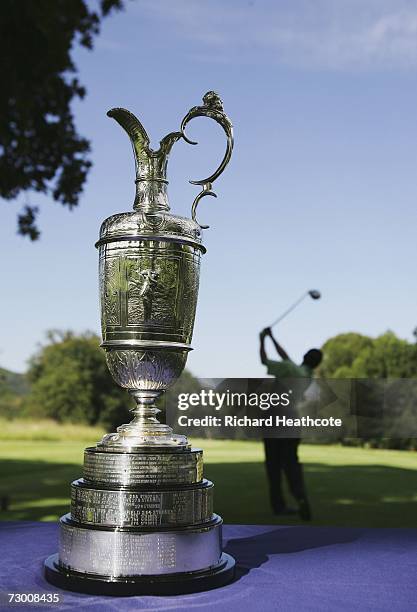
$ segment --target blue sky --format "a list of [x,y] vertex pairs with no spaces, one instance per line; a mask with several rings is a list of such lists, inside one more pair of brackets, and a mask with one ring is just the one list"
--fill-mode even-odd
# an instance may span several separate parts
[[[86,99],[73,105],[79,132],[92,140],[93,167],[78,208],[71,212],[37,194],[28,194],[29,202],[40,207],[41,241],[33,244],[15,234],[15,215],[26,201],[3,202],[1,230],[3,295],[0,365],[21,372],[48,328],[99,331],[96,238],[103,218],[131,208],[134,194],[133,160],[127,136],[105,113],[112,106],[125,106],[141,118],[154,145],[168,132],[178,129],[181,117],[211,88],[219,92],[235,129],[235,150],[230,166],[215,186],[219,199],[206,198],[200,205],[200,220],[211,225],[204,238],[208,253],[203,257],[199,303],[189,368],[202,377],[259,376],[264,372],[258,358],[258,333],[307,288],[320,288],[324,298],[319,302],[305,301],[277,331],[277,336],[297,361],[308,347],[319,346],[331,335],[352,330],[376,336],[389,328],[409,340],[417,323],[416,235],[417,219],[417,3],[399,0],[229,1],[130,0],[125,11],[106,19],[93,51],[75,50],[74,57],[88,92]],[[197,148],[179,142],[172,151],[169,167],[171,209],[187,217],[196,190],[187,179],[205,177],[223,155],[222,130],[203,119],[190,123],[189,134],[201,143]]]

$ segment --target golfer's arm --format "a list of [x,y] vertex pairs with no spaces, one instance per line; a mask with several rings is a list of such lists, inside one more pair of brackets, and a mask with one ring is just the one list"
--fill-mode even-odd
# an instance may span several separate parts
[[271,334],[270,336],[276,350],[279,356],[284,360],[290,360],[290,358],[289,356],[283,348],[275,339]]

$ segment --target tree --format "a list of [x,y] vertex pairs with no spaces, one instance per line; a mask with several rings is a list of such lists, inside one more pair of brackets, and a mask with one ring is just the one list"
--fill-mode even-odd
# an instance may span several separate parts
[[350,333],[340,334],[327,340],[322,348],[323,354],[323,360],[320,366],[320,375],[329,378],[345,378],[354,377],[352,367],[354,362],[362,351],[372,346],[373,341],[372,338],[351,331]]
[[[70,105],[74,98],[84,98],[86,91],[76,77],[77,69],[71,58],[71,51],[76,44],[92,50],[93,39],[99,32],[101,19],[111,12],[122,8],[122,0],[99,0],[99,12],[91,9],[88,0],[2,0],[0,8],[0,197],[9,200],[17,198],[20,193],[32,190],[52,195],[53,199],[71,209],[77,205],[91,164],[88,154],[90,149],[89,141],[77,133]],[[18,232],[36,241],[40,234],[36,222],[37,208],[26,204],[18,217]]]
[[355,377],[368,378],[417,378],[417,346],[399,338],[393,332],[387,331],[386,333],[374,339],[371,345],[362,350],[356,358],[353,364],[353,372]]
[[52,418],[60,422],[74,422],[92,424],[102,424],[108,427],[114,427],[131,418],[129,410],[134,404],[128,394],[115,384],[107,368],[104,352],[99,346],[99,337],[89,332],[78,336],[70,332],[50,331],[47,335],[48,343],[40,348],[37,354],[31,359],[28,374],[31,390],[27,400],[27,415]]
[[[324,358],[319,374],[328,379],[351,379],[348,387],[337,385],[337,381],[323,381],[323,385],[333,385],[338,391],[350,389],[350,400],[348,404],[344,403],[357,418],[357,435],[361,440],[376,446],[388,446],[394,448],[414,448],[417,441],[413,438],[417,413],[417,345],[399,338],[390,330],[376,338],[372,338],[354,333],[341,334],[328,340],[322,347]],[[350,437],[349,431],[344,434]]]
[[3,368],[0,368],[0,417],[5,417],[9,419],[19,417],[23,406],[25,397],[28,392],[28,385],[25,375],[12,372]]
[[417,377],[417,346],[397,337],[393,332],[388,331],[377,338],[373,338],[355,333],[341,334],[329,339],[322,347],[323,355],[323,361],[320,367],[320,375],[329,378],[413,378]]

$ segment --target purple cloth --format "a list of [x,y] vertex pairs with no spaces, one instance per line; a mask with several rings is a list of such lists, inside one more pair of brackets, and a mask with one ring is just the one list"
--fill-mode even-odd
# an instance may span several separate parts
[[233,612],[306,611],[338,611],[342,610],[369,611],[417,610],[417,529],[366,529],[348,528],[253,526],[224,526],[224,548],[238,560],[237,580],[228,586],[203,593],[182,596],[156,597],[151,596],[122,598],[91,596],[62,591],[48,584],[43,578],[42,569],[44,558],[57,551],[57,524],[26,522],[0,523],[0,592],[59,592],[62,603],[53,605],[36,605],[36,610],[165,610],[195,610],[199,612]]

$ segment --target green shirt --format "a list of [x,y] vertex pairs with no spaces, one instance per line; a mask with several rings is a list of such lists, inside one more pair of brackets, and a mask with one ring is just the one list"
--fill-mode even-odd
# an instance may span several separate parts
[[303,397],[305,392],[309,386],[313,373],[312,369],[305,365],[298,365],[290,360],[275,361],[267,359],[267,370],[268,374],[274,376],[278,384],[282,383],[281,387],[286,390],[288,385],[293,398],[292,406],[294,410]]
[[308,366],[304,365],[298,365],[290,360],[275,361],[267,359],[267,373],[272,376],[278,379],[305,378],[312,379],[312,370]]

